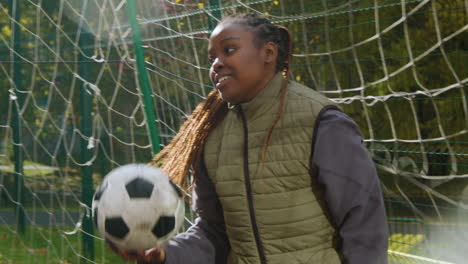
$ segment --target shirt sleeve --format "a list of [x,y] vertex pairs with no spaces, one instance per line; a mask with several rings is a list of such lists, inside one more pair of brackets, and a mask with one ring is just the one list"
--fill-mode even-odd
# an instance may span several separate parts
[[338,110],[327,109],[318,117],[320,121],[317,126],[313,158],[312,160],[317,173],[317,182],[323,189],[323,196],[330,215],[331,221],[337,230],[338,240],[337,250],[345,264],[374,264],[387,263],[388,233],[388,228],[386,220],[386,215],[380,183],[374,164],[362,142],[362,136],[356,123],[346,115]]
[[164,248],[166,255],[166,259],[165,264],[213,264],[226,263],[226,261],[230,247],[226,234],[223,213],[221,205],[216,193],[214,185],[205,173],[201,173],[193,189],[192,199],[194,211],[198,213],[195,223],[185,232],[174,237]]

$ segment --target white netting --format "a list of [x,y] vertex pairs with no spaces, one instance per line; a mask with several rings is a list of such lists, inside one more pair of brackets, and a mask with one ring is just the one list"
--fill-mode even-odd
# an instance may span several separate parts
[[[184,119],[212,88],[208,78],[207,41],[210,28],[219,19],[218,15],[234,11],[265,13],[275,23],[287,26],[291,31],[295,46],[291,78],[320,91],[342,105],[345,110],[360,126],[367,146],[377,164],[384,191],[391,233],[390,244],[395,263],[430,263],[431,258],[459,263],[464,259],[460,252],[468,239],[466,230],[467,204],[468,148],[467,57],[468,2],[459,0],[360,0],[311,0],[203,1],[190,0],[156,1],[137,0],[136,4],[144,51],[162,145],[166,145]],[[147,162],[151,156],[151,148],[144,111],[131,30],[127,13],[127,1],[111,0],[10,1],[0,0],[0,94],[5,103],[0,106],[0,231],[14,246],[5,253],[0,249],[0,262],[31,263],[77,262],[81,258],[88,258],[81,245],[81,215],[88,213],[81,196],[81,165],[92,165],[95,186],[112,167],[132,162]],[[21,107],[19,116],[22,126],[21,148],[24,154],[24,173],[26,190],[24,204],[28,226],[25,236],[17,235],[14,218],[15,197],[13,145],[14,108],[19,101]],[[92,96],[92,128],[90,132],[82,130],[83,112],[80,108],[80,91],[83,83],[87,94]],[[98,245],[94,262],[103,264],[117,261],[98,239],[94,239]],[[83,138],[91,154],[90,159],[82,160],[80,143]],[[12,16],[11,3],[20,3],[20,17],[16,19]],[[14,29],[20,29],[19,49],[15,48]],[[22,86],[16,87],[15,76],[21,73]],[[93,37],[86,42],[80,27]]]

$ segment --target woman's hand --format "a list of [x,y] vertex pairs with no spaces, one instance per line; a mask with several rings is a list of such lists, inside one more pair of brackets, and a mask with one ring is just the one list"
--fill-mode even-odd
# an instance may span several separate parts
[[165,261],[165,251],[161,248],[154,248],[143,251],[133,252],[118,248],[110,241],[106,241],[107,246],[116,254],[123,258],[124,260],[129,261],[137,261],[137,264],[163,264]]

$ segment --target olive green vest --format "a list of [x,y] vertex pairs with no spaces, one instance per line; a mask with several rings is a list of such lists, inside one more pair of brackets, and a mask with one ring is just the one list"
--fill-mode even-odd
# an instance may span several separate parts
[[[223,208],[226,228],[231,246],[228,264],[297,264],[329,264],[340,263],[339,257],[333,246],[333,238],[335,231],[320,205],[319,196],[312,189],[316,190],[310,165],[312,140],[315,120],[320,110],[326,105],[332,104],[329,100],[311,89],[294,82],[289,84],[285,101],[283,114],[272,133],[265,162],[262,170],[262,153],[266,137],[278,111],[282,78],[281,74],[277,74],[269,84],[251,101],[230,110],[226,117],[210,134],[204,149],[206,167],[210,178],[213,182]],[[243,135],[248,132],[247,143]],[[246,151],[244,144],[248,144],[248,155]],[[244,127],[243,116],[248,127]]]

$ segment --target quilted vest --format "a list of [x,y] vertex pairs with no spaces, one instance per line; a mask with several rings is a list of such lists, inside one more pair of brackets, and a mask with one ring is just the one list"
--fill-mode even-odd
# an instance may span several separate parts
[[271,136],[264,166],[262,166],[262,152],[268,132],[277,114],[280,100],[280,93],[283,77],[278,73],[269,83],[252,101],[237,106],[229,111],[224,120],[210,133],[204,148],[204,158],[208,175],[214,184],[223,209],[226,228],[231,247],[228,264],[324,264],[340,263],[339,256],[333,246],[335,230],[326,216],[310,165],[313,135],[315,120],[319,112],[324,106],[332,104],[329,100],[311,89],[292,81],[288,86],[283,113]]

